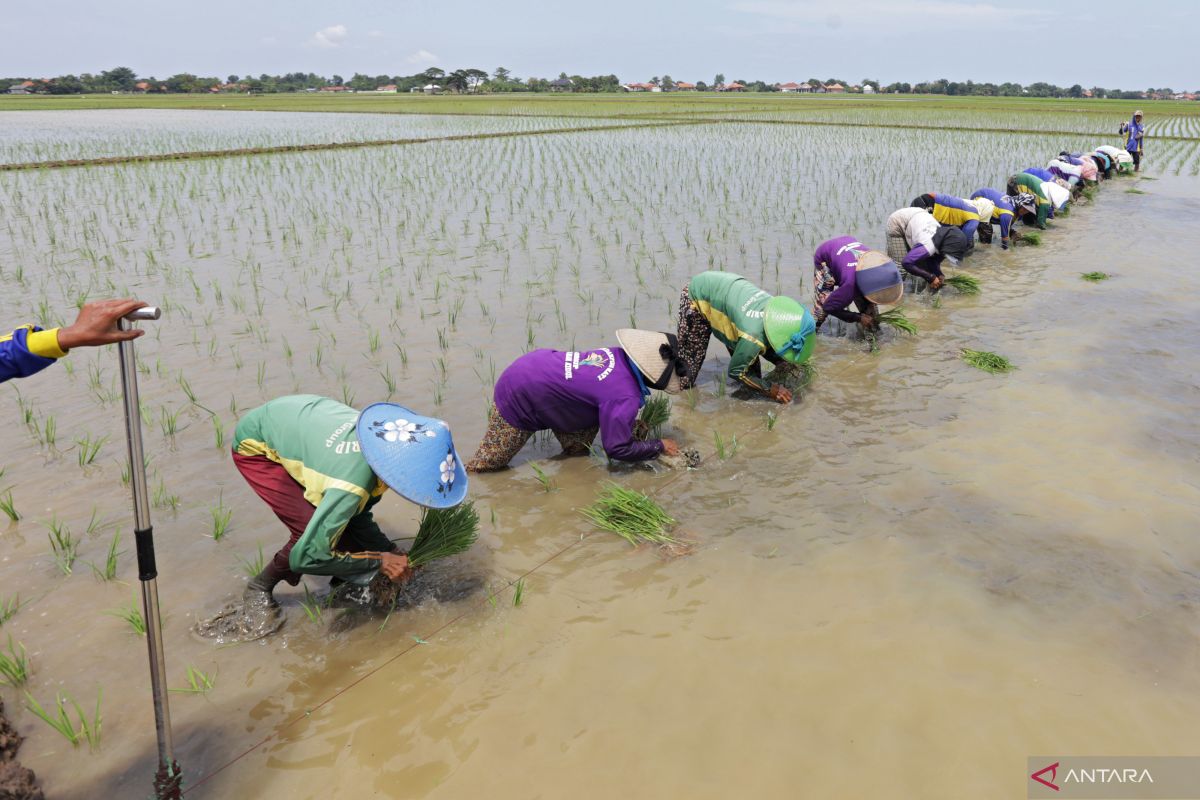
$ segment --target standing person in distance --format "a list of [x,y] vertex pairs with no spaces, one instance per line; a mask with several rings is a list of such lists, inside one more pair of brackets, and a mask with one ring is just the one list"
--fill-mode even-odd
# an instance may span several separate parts
[[1145,129],[1142,121],[1143,115],[1141,110],[1136,110],[1130,121],[1122,124],[1119,132],[1127,137],[1125,148],[1132,158],[1135,172],[1139,171],[1143,150],[1143,142]]

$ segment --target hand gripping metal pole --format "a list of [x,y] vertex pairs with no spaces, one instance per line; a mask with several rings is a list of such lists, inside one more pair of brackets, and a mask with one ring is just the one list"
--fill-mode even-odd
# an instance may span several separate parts
[[[124,393],[124,406],[135,523],[135,539],[146,632],[158,747],[159,764],[154,783],[157,800],[176,800],[180,799],[181,775],[179,767],[174,760],[167,689],[165,685],[165,660],[161,634],[161,618],[156,580],[157,574],[143,451],[141,422],[134,341],[118,342],[120,370]],[[158,320],[162,314],[158,307],[146,307],[130,313],[118,323],[121,330],[130,330],[134,320]]]

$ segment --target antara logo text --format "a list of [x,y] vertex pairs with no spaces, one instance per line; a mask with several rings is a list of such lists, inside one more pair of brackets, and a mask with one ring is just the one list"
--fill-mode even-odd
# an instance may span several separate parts
[[[1105,784],[1114,783],[1119,784],[1154,783],[1154,779],[1148,769],[1122,768],[1068,768],[1061,780],[1063,786],[1070,784]],[[1057,781],[1060,762],[1055,762],[1029,775],[1032,780],[1056,791],[1062,790]]]

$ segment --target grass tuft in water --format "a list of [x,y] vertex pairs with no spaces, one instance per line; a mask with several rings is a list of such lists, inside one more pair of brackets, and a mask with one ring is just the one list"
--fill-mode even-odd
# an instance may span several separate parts
[[[32,713],[58,732],[75,747],[82,740],[87,740],[90,750],[95,750],[100,745],[102,720],[101,715],[101,702],[102,690],[98,690],[97,701],[93,717],[90,721],[78,702],[61,693],[57,694],[55,706],[57,713],[53,714],[44,709],[32,695],[26,692],[26,708]],[[73,721],[67,707],[68,701],[73,706],[78,722]]]
[[13,496],[10,489],[3,497],[0,497],[0,510],[8,517],[10,521],[15,522],[20,520],[22,516],[15,507]]
[[204,694],[214,688],[215,684],[216,674],[210,675],[193,666],[188,665],[186,675],[188,686],[181,688],[172,688],[168,690],[175,693]]
[[537,479],[545,492],[553,492],[557,488],[551,478],[536,463],[530,462],[530,467],[534,472]]
[[1100,271],[1094,271],[1080,274],[1082,280],[1090,282],[1100,282],[1108,279],[1112,276],[1104,272]]
[[525,582],[525,578],[519,578],[514,585],[513,607],[519,607],[522,603],[524,598]]
[[8,636],[8,653],[0,651],[0,685],[15,687],[23,685],[28,680],[29,667],[28,658],[23,644],[18,643],[15,647],[11,636]]
[[145,635],[147,630],[145,621],[140,609],[137,606],[136,599],[133,599],[129,607],[123,607],[109,610],[104,613],[125,620],[137,635]]
[[979,369],[993,374],[1004,373],[1017,369],[1007,358],[991,352],[962,348],[961,356],[965,362]]
[[105,562],[102,568],[93,563],[88,562],[96,578],[102,581],[111,581],[115,579],[117,571],[118,559],[123,552],[117,549],[119,545],[121,537],[120,531],[116,530],[106,554]]
[[56,564],[64,575],[70,575],[78,555],[79,540],[72,535],[66,523],[58,521],[56,517],[46,524],[49,529],[48,538],[52,551],[52,555]]
[[218,505],[210,507],[210,513],[212,521],[212,528],[211,532],[212,538],[216,541],[220,541],[227,532],[230,524],[232,514],[232,510],[223,503],[223,492],[220,491]]

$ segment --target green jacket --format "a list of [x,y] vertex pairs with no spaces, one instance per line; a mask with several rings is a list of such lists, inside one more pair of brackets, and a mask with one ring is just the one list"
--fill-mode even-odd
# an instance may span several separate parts
[[336,546],[348,529],[371,551],[392,551],[393,545],[381,531],[369,511],[387,489],[360,454],[356,430],[357,411],[337,401],[313,395],[296,395],[277,398],[247,413],[236,426],[234,452],[244,456],[264,456],[283,467],[304,489],[305,499],[317,509],[290,554],[289,567],[298,573],[339,576],[359,583],[370,579],[381,565],[377,559],[354,559]]
[[768,346],[764,328],[764,308],[772,296],[739,275],[718,271],[708,271],[692,277],[688,289],[692,304],[706,319],[712,328],[713,333],[729,350],[731,357],[727,375],[765,394],[769,391],[771,385],[750,372],[760,355],[773,362],[777,360]]
[[1038,177],[1025,173],[1019,173],[1013,180],[1019,192],[1033,195],[1037,199],[1036,204],[1037,221],[1040,228],[1045,228],[1051,204],[1042,187],[1042,181]]

